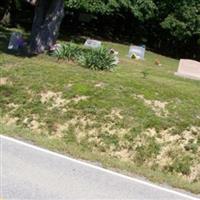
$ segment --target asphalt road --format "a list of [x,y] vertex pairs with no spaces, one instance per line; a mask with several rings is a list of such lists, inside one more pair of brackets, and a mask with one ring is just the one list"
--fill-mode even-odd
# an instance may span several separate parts
[[132,200],[137,199],[141,200],[146,199],[158,200],[156,199],[167,200],[179,200],[199,199],[188,193],[185,193],[158,186],[148,182],[118,174],[90,164],[80,161],[33,146],[13,139],[2,136],[0,136],[0,144],[1,150],[0,154],[1,166],[0,172],[1,177],[0,188],[0,199],[14,199],[27,200],[32,199],[36,200],[81,199],[89,200],[90,199],[130,199]]

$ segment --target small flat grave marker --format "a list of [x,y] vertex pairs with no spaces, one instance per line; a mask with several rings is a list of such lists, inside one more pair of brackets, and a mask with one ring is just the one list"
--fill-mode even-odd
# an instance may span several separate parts
[[89,39],[87,39],[84,45],[85,47],[90,48],[97,49],[95,48],[100,48],[102,43],[101,42],[101,41]]
[[137,59],[141,59],[144,60],[145,54],[145,48],[143,47],[132,45],[131,45],[129,50],[128,57],[131,58],[135,55],[137,57],[139,58]]
[[176,75],[179,76],[186,78],[194,79],[196,80],[200,80],[200,62],[192,60],[182,59],[181,58],[179,65],[178,71],[174,74]]

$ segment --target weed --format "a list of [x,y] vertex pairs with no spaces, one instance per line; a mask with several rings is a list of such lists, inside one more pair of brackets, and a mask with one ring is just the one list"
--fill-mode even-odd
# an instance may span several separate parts
[[63,44],[58,48],[54,51],[53,55],[57,57],[59,59],[67,59],[69,61],[74,61],[78,59],[78,58],[82,53],[82,52],[81,48],[77,45],[72,43],[67,43],[69,44]]
[[146,69],[142,71],[141,74],[142,74],[144,79],[146,79],[149,75],[150,74],[148,69]]
[[175,171],[176,172],[181,173],[187,175],[190,173],[190,168],[192,160],[193,159],[189,156],[182,156],[184,157],[179,157],[175,159],[173,163],[170,167],[169,170],[173,172]]
[[155,138],[149,138],[146,144],[142,144],[141,146],[136,147],[136,155],[135,160],[139,162],[140,163],[142,163],[149,159],[150,159],[154,156],[158,155],[158,154],[160,150],[160,145],[156,143]]

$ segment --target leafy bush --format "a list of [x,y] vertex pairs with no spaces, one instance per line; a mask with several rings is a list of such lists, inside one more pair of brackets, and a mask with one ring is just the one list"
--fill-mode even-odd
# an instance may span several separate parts
[[109,50],[103,47],[102,48],[96,49],[91,49],[85,50],[84,54],[81,56],[80,56],[78,61],[81,66],[87,67],[94,70],[110,70],[116,66],[116,64],[114,64],[115,60],[114,56],[111,54],[110,54]]
[[77,45],[72,43],[67,43],[69,44],[63,44],[58,48],[54,51],[54,55],[59,59],[67,59],[68,61],[72,60],[73,61],[77,60],[78,58],[82,53],[82,49]]

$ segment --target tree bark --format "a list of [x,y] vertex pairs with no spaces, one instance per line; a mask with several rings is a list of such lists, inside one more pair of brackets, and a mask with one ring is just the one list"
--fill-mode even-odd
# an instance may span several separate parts
[[10,25],[14,22],[12,20],[12,16],[11,16],[13,11],[15,10],[15,1],[13,0],[8,0],[4,2],[3,1],[4,7],[3,12],[1,14],[0,19],[0,23],[4,25]]
[[39,0],[36,5],[35,11],[35,15],[32,27],[30,45],[31,52],[35,54],[43,53],[45,50],[49,50],[56,42],[59,32],[60,25],[64,16],[64,0]]

